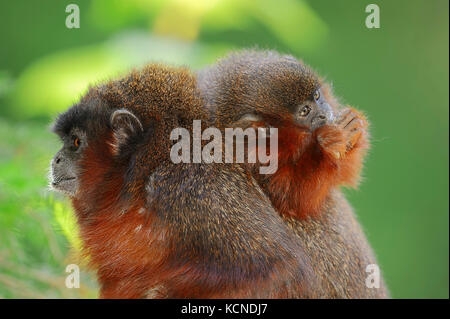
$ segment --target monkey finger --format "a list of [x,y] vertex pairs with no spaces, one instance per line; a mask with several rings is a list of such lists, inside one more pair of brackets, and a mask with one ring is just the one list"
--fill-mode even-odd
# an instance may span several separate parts
[[336,123],[337,126],[342,128],[344,127],[355,117],[353,112],[352,109],[349,108],[342,111],[337,120]]
[[344,129],[348,132],[354,132],[352,131],[363,129],[364,125],[364,121],[361,118],[357,117],[353,117],[344,127]]
[[[361,137],[363,133],[363,129],[359,128],[352,128],[352,130],[350,130],[348,135],[347,138],[347,152],[354,148],[354,147],[357,143]],[[361,120],[357,120],[359,121],[363,122]],[[353,121],[356,122],[358,122],[357,121]]]
[[335,127],[323,127],[318,130],[317,135],[317,140],[322,150],[337,159],[339,159],[344,152],[345,154],[346,144],[346,139],[344,135],[341,130]]

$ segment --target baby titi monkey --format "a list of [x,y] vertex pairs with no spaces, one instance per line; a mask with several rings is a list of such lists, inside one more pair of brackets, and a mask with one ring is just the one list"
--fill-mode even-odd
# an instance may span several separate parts
[[79,225],[84,250],[97,274],[102,298],[261,298],[304,297],[315,279],[301,243],[274,209],[253,178],[237,165],[174,163],[169,159],[171,146],[170,133],[175,128],[192,129],[194,119],[207,121],[195,78],[187,69],[150,65],[122,78],[91,88],[81,100],[56,119],[53,130],[60,136],[63,145],[52,161],[52,187],[70,196]]
[[368,123],[362,113],[350,107],[342,107],[332,95],[330,87],[308,67],[293,57],[270,51],[248,50],[232,54],[198,73],[198,85],[211,120],[219,128],[233,127],[278,128],[278,170],[272,174],[259,174],[258,164],[245,163],[278,212],[302,242],[311,261],[319,283],[314,286],[309,296],[315,298],[385,298],[389,296],[383,280],[379,279],[377,289],[366,286],[366,266],[377,263],[371,248],[354,216],[352,209],[338,188],[340,185],[357,186],[364,156],[368,148]]

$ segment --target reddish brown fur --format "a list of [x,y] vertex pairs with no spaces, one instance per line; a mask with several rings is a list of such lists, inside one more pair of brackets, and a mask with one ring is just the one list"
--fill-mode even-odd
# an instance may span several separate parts
[[[146,237],[146,232],[135,232],[136,228],[140,225],[152,227],[151,213],[147,215],[137,213],[139,209],[144,207],[144,199],[139,197],[134,200],[131,207],[125,209],[119,200],[123,184],[123,167],[114,167],[112,146],[113,139],[111,134],[106,139],[92,144],[86,149],[84,158],[81,164],[83,173],[80,177],[82,186],[80,196],[73,199],[74,209],[78,214],[85,253],[89,258],[92,268],[97,270],[99,281],[102,285],[100,298],[142,298],[148,289],[154,285],[152,273],[148,271],[150,265],[156,265],[163,260],[165,249],[159,245],[157,239],[164,230],[151,232],[151,237]],[[95,189],[96,185],[103,185],[104,191],[99,194]],[[114,234],[114,241],[115,245],[111,245],[111,234]],[[105,185],[105,175],[113,173],[107,180]],[[95,202],[95,209],[92,208],[91,204]],[[130,278],[125,282],[123,278]],[[112,143],[107,143],[108,139]]]

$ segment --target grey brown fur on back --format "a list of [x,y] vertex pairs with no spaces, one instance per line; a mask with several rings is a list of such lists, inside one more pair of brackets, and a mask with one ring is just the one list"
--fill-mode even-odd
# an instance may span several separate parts
[[389,298],[389,293],[381,276],[380,280],[380,288],[366,288],[366,279],[369,274],[365,271],[368,264],[377,264],[375,256],[358,222],[355,217],[352,209],[343,195],[340,191],[335,191],[331,195],[318,219],[299,220],[290,218],[286,218],[287,223],[304,244],[304,248],[309,256],[319,284],[312,297],[319,298]]

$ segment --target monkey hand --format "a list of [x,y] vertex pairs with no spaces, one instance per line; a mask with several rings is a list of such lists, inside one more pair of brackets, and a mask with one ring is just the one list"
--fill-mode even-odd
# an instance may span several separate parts
[[342,110],[341,114],[333,125],[325,125],[315,130],[314,134],[320,147],[324,153],[328,154],[334,158],[339,159],[343,158],[360,144],[363,139],[367,134],[367,130],[368,124],[363,114],[356,110],[350,107]]
[[368,128],[368,123],[364,115],[360,112],[350,107],[344,109],[341,113],[340,117],[337,120],[336,124],[344,133],[346,140],[346,153],[351,151],[361,143],[362,139],[366,137]]

